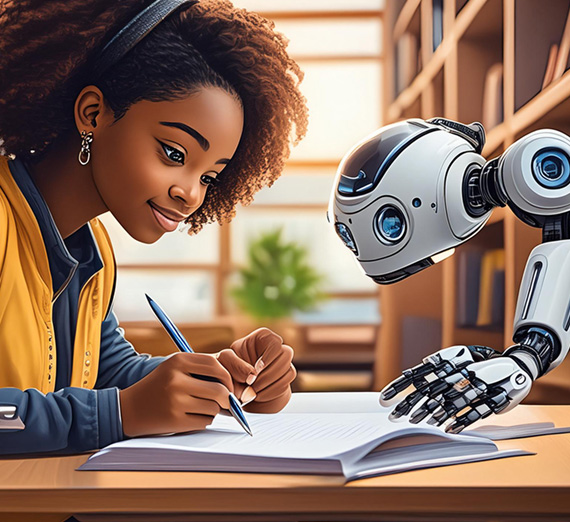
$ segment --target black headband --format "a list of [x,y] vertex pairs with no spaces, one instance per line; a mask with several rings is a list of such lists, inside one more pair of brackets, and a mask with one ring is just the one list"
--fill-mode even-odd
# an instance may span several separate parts
[[119,31],[105,46],[100,53],[96,62],[93,72],[95,78],[100,77],[103,72],[116,63],[130,50],[168,16],[179,7],[184,4],[188,4],[192,5],[198,3],[198,0],[156,0],[146,8],[138,14]]

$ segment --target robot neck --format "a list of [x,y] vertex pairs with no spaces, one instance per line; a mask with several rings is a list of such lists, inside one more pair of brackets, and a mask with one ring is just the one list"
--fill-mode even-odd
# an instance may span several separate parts
[[498,157],[486,163],[481,169],[478,165],[472,165],[465,174],[463,189],[463,197],[465,208],[468,214],[474,217],[479,217],[496,207],[503,207],[508,204],[508,198],[501,186],[498,180]]
[[464,202],[467,212],[475,218],[497,207],[508,206],[519,219],[530,226],[542,229],[542,237],[543,243],[554,241],[570,239],[570,212],[557,214],[553,213],[549,215],[529,213],[515,205],[505,192],[499,180],[499,158],[495,158],[484,165],[482,169],[476,168],[466,172],[464,190]]

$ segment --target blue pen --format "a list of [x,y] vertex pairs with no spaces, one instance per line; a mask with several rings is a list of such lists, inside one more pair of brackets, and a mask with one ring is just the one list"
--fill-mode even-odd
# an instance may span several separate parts
[[[145,294],[150,306],[160,322],[163,326],[179,350],[188,353],[195,353],[191,347],[178,328],[171,320],[157,303],[149,296]],[[229,396],[230,409],[229,410],[232,415],[249,435],[253,436],[252,432],[246,419],[243,411],[238,400],[232,392]],[[193,377],[204,380],[220,382],[210,377],[192,374]]]

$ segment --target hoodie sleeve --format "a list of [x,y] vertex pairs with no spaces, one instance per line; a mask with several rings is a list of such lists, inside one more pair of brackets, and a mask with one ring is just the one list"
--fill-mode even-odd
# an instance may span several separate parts
[[14,388],[0,388],[0,406],[16,406],[16,413],[26,426],[23,430],[2,429],[0,424],[0,455],[35,454],[69,454],[96,450],[123,439],[118,390],[125,388],[144,377],[163,361],[164,357],[151,357],[147,354],[138,354],[133,347],[124,337],[124,331],[119,326],[116,316],[111,312],[102,324],[100,360],[98,378],[95,390],[70,387],[63,388],[53,393],[44,394],[36,389],[21,390]]
[[0,388],[0,406],[16,406],[16,414],[23,421],[25,428],[20,430],[0,429],[0,455],[31,454],[68,454],[95,450],[117,441],[122,440],[123,436],[120,421],[118,401],[118,390],[114,388],[92,390],[69,387],[52,393],[44,394],[35,389],[22,390],[14,388]]
[[125,339],[123,330],[119,325],[116,315],[111,311],[102,324],[101,337],[101,345],[98,376],[96,388],[116,387],[122,389],[130,386],[144,377],[164,361],[166,357],[152,357],[147,354],[139,354],[130,342]]

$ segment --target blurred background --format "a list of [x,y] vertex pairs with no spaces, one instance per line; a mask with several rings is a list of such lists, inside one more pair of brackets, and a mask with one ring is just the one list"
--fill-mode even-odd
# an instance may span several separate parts
[[[518,288],[529,252],[540,240],[540,232],[525,225],[503,209],[497,209],[483,231],[449,259],[405,281],[381,288],[364,275],[348,250],[337,238],[325,215],[337,165],[344,154],[359,140],[383,125],[407,118],[442,116],[467,123],[481,120],[487,131],[486,158],[497,156],[518,138],[537,128],[548,127],[570,133],[570,20],[570,0],[266,0],[234,0],[235,5],[264,14],[290,39],[289,50],[306,75],[301,87],[310,111],[308,136],[294,149],[281,178],[271,188],[262,190],[250,206],[238,208],[237,216],[228,226],[209,225],[195,237],[175,231],[151,246],[134,242],[106,215],[104,220],[113,238],[119,270],[115,309],[128,338],[141,353],[166,354],[175,349],[150,312],[143,293],[154,297],[180,326],[196,351],[216,351],[261,325],[276,330],[295,350],[296,390],[377,390],[430,352],[455,344],[484,344],[501,350],[511,344],[512,324]],[[570,361],[536,383],[528,402],[570,402]]]

